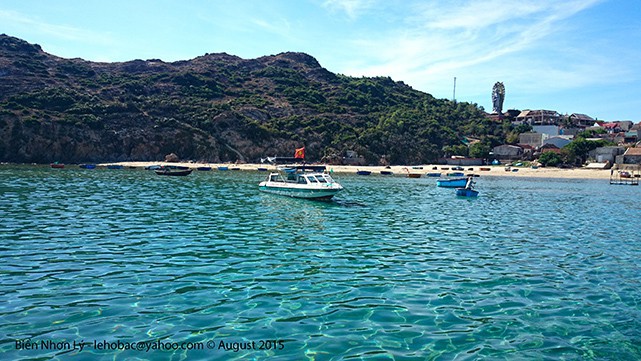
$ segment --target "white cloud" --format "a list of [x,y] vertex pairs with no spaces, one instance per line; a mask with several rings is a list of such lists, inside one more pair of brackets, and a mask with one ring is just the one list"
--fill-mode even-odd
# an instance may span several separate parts
[[252,23],[257,26],[262,30],[282,37],[289,38],[291,37],[291,31],[292,27],[289,21],[285,18],[282,17],[273,21],[268,21],[261,19],[253,19]]
[[41,34],[47,36],[51,36],[58,39],[93,43],[112,44],[115,42],[110,35],[102,33],[98,33],[84,29],[68,25],[60,24],[52,24],[37,18],[32,17],[13,11],[0,10],[0,21],[5,27],[18,29],[22,32],[30,32],[36,34]]
[[347,14],[347,16],[353,19],[357,17],[363,11],[371,7],[375,0],[326,0],[323,2],[323,6],[331,10],[336,11],[341,11]]
[[[565,49],[555,46],[557,34],[568,32],[568,19],[583,10],[600,2],[602,0],[578,1],[539,1],[473,0],[453,2],[416,2],[411,16],[403,23],[379,37],[357,40],[352,42],[363,60],[346,65],[343,73],[358,76],[388,75],[397,80],[402,80],[416,88],[450,97],[453,76],[466,77],[477,86],[485,86],[484,82],[512,78],[517,82],[533,77],[543,89],[559,84],[557,79],[562,79],[564,83],[577,85],[586,83],[581,77],[613,64],[583,57],[559,67],[557,61],[567,60],[568,56]],[[592,77],[590,82],[607,81],[607,77]]]

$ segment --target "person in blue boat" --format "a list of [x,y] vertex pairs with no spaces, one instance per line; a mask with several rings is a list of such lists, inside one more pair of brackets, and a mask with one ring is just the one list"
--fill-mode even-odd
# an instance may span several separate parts
[[467,182],[465,188],[465,189],[470,190],[472,190],[475,183],[473,180],[473,176],[468,176],[467,178]]

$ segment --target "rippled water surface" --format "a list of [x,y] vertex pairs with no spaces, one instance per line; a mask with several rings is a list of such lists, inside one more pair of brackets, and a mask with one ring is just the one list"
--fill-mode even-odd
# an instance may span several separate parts
[[[641,360],[641,284],[640,187],[612,186],[601,180],[549,180],[479,177],[479,199],[456,198],[452,189],[436,188],[434,179],[374,176],[334,175],[346,189],[331,202],[304,201],[259,193],[256,187],[264,172],[195,172],[187,177],[162,177],[143,170],[88,170],[0,165],[0,359],[149,360],[271,359],[286,360],[403,360],[498,359]],[[158,342],[188,344],[202,349],[105,350],[93,343]],[[87,343],[83,350],[64,348],[65,343]],[[29,350],[24,339],[39,347]],[[47,346],[48,341],[58,342],[60,347]]]

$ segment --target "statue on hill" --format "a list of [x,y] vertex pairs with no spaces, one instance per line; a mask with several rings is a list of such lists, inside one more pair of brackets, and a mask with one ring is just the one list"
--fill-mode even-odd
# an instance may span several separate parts
[[497,113],[500,116],[502,113],[503,102],[505,97],[505,88],[502,82],[496,82],[493,87],[492,96],[493,109],[493,113]]

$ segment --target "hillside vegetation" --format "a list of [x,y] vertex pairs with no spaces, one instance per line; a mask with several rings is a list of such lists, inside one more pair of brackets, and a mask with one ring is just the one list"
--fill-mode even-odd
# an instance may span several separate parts
[[433,97],[387,77],[357,78],[332,73],[307,54],[290,52],[253,59],[244,59],[226,54],[207,54],[191,60],[168,63],[160,60],[136,60],[120,63],[102,63],[62,58],[43,52],[39,46],[5,35],[0,35],[0,161],[21,162],[87,162],[141,160],[162,160],[166,154],[175,153],[182,159],[213,162],[241,161],[253,162],[268,156],[291,156],[297,147],[305,146],[309,161],[340,159],[349,149],[364,156],[368,164],[415,164],[433,161],[463,144],[465,137],[479,138],[486,147],[502,143],[510,130],[509,123],[503,124],[490,121],[476,104],[454,102]]

